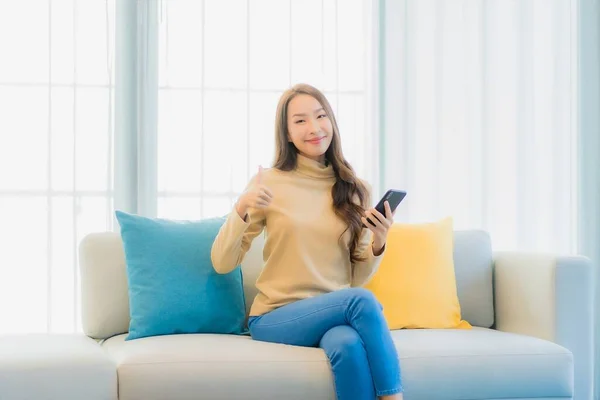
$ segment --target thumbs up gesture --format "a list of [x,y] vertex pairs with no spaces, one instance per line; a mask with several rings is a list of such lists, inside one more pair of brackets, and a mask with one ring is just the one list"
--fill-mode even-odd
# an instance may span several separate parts
[[255,178],[250,183],[247,188],[237,201],[236,209],[241,218],[245,220],[246,215],[249,208],[262,209],[268,207],[271,203],[273,195],[269,188],[264,183],[263,170],[262,166],[259,166],[259,170]]

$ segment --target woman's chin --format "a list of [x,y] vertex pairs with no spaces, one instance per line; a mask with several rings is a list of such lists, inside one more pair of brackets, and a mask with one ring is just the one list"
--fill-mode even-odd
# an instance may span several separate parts
[[321,151],[312,149],[313,150],[306,151],[302,151],[302,154],[307,157],[315,160],[319,160],[325,157],[325,150]]

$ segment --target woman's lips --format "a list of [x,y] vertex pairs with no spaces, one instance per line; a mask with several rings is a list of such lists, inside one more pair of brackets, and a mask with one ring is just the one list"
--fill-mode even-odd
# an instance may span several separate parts
[[307,142],[313,144],[317,144],[321,142],[325,137],[321,137],[317,139],[308,140]]

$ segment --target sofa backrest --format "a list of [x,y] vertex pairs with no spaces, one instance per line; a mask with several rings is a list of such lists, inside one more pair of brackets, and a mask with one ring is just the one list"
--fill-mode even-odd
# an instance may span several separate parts
[[[92,338],[101,339],[127,332],[129,327],[129,304],[124,250],[120,234],[112,232],[88,234],[79,246],[79,260],[81,276],[82,311],[82,321],[84,333]],[[491,327],[494,319],[492,279],[492,255],[489,235],[481,231],[456,231],[455,235],[454,252],[455,271],[458,292],[463,318],[475,326]],[[255,283],[262,267],[262,251],[264,243],[264,235],[259,235],[254,241],[242,264],[246,302],[248,311],[257,292]]]

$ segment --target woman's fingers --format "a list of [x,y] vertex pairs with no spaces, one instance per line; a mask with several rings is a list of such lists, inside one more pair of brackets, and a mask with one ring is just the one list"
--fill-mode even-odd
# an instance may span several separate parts
[[262,184],[263,176],[263,170],[262,165],[259,165],[259,168],[257,176],[257,182],[258,184]]
[[388,221],[393,222],[393,218],[397,209],[392,212],[391,210],[391,206],[390,206],[388,201],[385,201],[385,205],[386,219],[388,219]]
[[367,219],[366,217],[361,217],[361,220],[367,229],[372,230],[373,230],[374,227],[373,226]]
[[271,202],[272,198],[272,197],[268,195],[269,194],[263,192],[258,194],[257,198],[267,202]]
[[374,216],[372,210],[369,210],[365,213],[366,215],[367,223],[364,225],[367,225],[370,229],[374,231],[376,230],[383,229],[383,226],[380,220]]
[[271,201],[267,201],[259,199],[255,202],[255,208],[263,208],[269,206],[270,202]]
[[388,221],[386,217],[377,210],[377,209],[374,208],[368,211],[384,226],[388,226],[386,224]]
[[259,189],[259,193],[263,193],[272,199],[273,195],[271,191],[268,187],[264,186],[261,186]]

